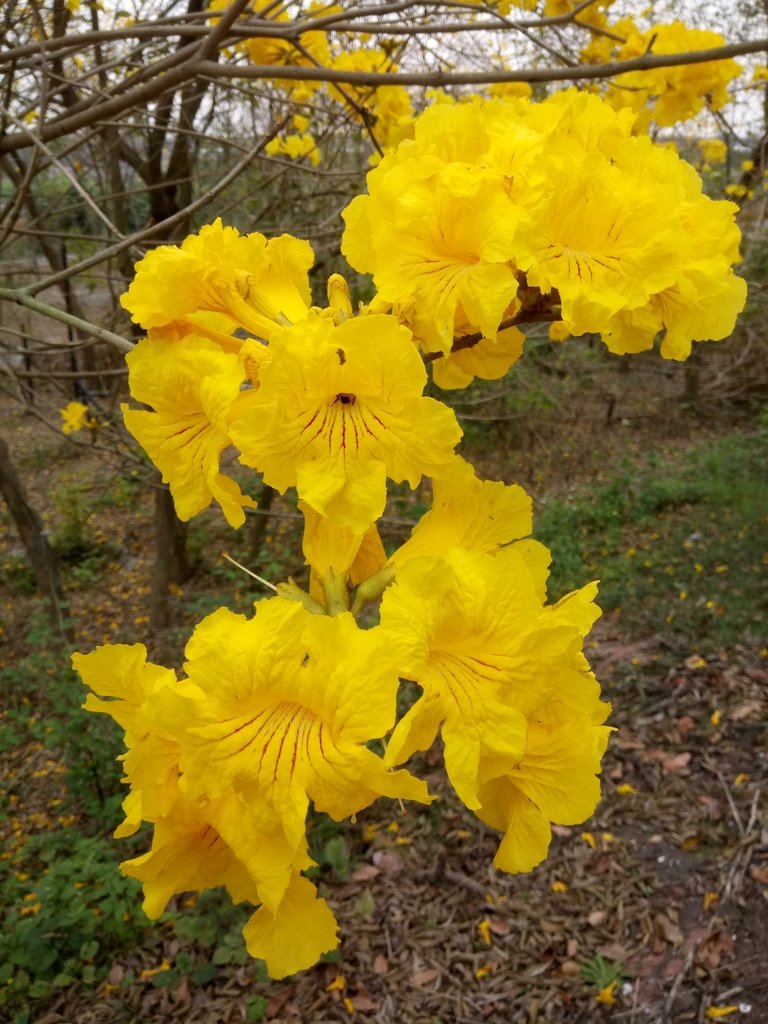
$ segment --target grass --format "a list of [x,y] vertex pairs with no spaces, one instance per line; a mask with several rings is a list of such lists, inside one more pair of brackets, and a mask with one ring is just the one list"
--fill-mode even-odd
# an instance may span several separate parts
[[628,460],[606,481],[580,488],[568,496],[548,498],[536,519],[537,536],[552,550],[553,566],[549,589],[554,600],[594,578],[600,579],[600,603],[604,610],[620,618],[625,633],[663,633],[671,643],[717,646],[758,639],[765,631],[766,613],[764,577],[768,563],[768,481],[764,470],[768,456],[768,430],[759,429],[752,433],[738,432],[702,445],[671,461],[652,460],[640,471]]

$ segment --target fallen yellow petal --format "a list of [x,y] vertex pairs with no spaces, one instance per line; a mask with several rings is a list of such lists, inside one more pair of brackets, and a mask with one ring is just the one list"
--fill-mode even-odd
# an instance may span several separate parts
[[735,1004],[730,1006],[719,1007],[711,1006],[705,1012],[705,1017],[709,1019],[719,1019],[738,1011],[739,1007]]
[[166,960],[164,960],[159,967],[152,969],[146,969],[141,971],[139,975],[139,980],[145,980],[170,969],[170,963]]
[[602,988],[595,997],[595,1001],[607,1005],[614,1005],[616,1001],[615,996],[615,989],[617,985],[617,981],[615,980],[608,985]]

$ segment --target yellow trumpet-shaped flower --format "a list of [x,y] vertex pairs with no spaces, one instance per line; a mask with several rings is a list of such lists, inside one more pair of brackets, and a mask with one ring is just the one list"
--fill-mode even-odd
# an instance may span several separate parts
[[121,864],[123,873],[142,882],[144,893],[143,907],[147,916],[154,919],[161,915],[171,897],[179,893],[226,885],[234,901],[238,902],[257,896],[250,874],[210,823],[202,808],[192,801],[180,799],[174,802],[171,813],[155,822],[152,849],[146,853]]
[[[486,174],[482,169],[453,164],[442,167],[434,157],[426,156],[403,163],[383,161],[369,176],[370,195],[355,198],[343,214],[347,225],[341,248],[353,266],[364,271],[372,271],[381,299],[392,304],[425,351],[439,351],[448,357],[456,334],[469,334],[476,330],[492,341],[505,314],[513,308],[518,282],[513,268],[508,265],[514,254],[513,234],[520,215],[508,198],[499,173]],[[514,359],[509,352],[503,373]]]
[[119,838],[135,833],[143,820],[156,820],[167,814],[179,794],[178,782],[180,747],[174,736],[155,727],[153,701],[162,689],[177,687],[176,674],[171,670],[147,661],[147,651],[143,644],[130,645],[105,645],[88,654],[75,653],[72,658],[73,666],[93,692],[89,694],[84,705],[85,710],[109,715],[125,730],[127,753],[122,756],[126,778],[132,788],[123,802],[125,821],[116,829],[115,836]]
[[603,330],[610,318],[623,309],[634,309],[647,303],[651,295],[671,285],[675,276],[674,228],[664,205],[659,204],[659,191],[650,181],[645,183],[606,161],[600,153],[585,159],[577,174],[564,177],[559,187],[521,229],[519,263],[526,272],[529,283],[546,292],[556,289],[561,301],[562,315],[574,334]]
[[[147,914],[158,916],[174,892],[225,884],[234,900],[262,904],[244,930],[251,954],[264,957],[275,977],[303,969],[336,944],[336,925],[332,913],[300,873],[310,866],[305,829],[309,803],[340,821],[382,796],[430,802],[426,785],[405,771],[392,771],[367,745],[386,734],[394,724],[398,686],[397,663],[380,629],[361,631],[348,613],[333,617],[312,615],[300,604],[277,598],[260,602],[252,620],[221,608],[198,625],[187,647],[186,678],[177,682],[174,673],[147,662],[143,646],[109,645],[73,659],[86,684],[94,688],[85,707],[112,715],[126,729],[126,780],[132,786],[130,817],[155,823],[152,849],[122,865],[124,872],[143,882]],[[361,700],[360,681],[365,680],[365,699]],[[302,918],[301,939],[294,934]]]
[[408,331],[389,315],[368,315],[347,320],[336,326],[327,316],[310,314],[301,324],[277,333],[270,342],[271,358],[261,369],[260,387],[231,425],[230,434],[241,453],[241,461],[263,473],[264,480],[281,492],[295,485],[302,500],[321,514],[357,533],[364,533],[384,510],[387,478],[417,486],[422,474],[437,475],[451,463],[461,432],[453,413],[444,405],[422,395],[427,376]]
[[[251,621],[221,608],[198,625],[187,649],[186,673],[205,698],[187,701],[176,710],[169,701],[167,713],[181,723],[182,768],[186,793],[215,800],[229,787],[256,795],[270,806],[292,844],[301,844],[308,800],[339,820],[360,809],[382,794],[427,800],[425,786],[402,771],[393,775],[364,744],[388,731],[394,721],[397,675],[392,657],[385,655],[382,637],[376,630],[360,630],[348,613],[332,618],[311,615],[300,605],[278,598],[260,602]],[[359,679],[366,678],[366,701],[359,702]]]
[[167,327],[180,320],[186,321],[194,334],[195,319],[210,323],[203,314],[218,314],[226,317],[231,332],[239,327],[257,337],[268,339],[277,325],[296,321],[305,316],[311,302],[307,275],[315,257],[308,242],[285,235],[269,240],[257,232],[242,236],[235,228],[223,226],[220,218],[184,240],[180,247],[162,246],[146,255],[136,266],[136,277],[121,301],[136,323],[148,330]]
[[393,650],[399,651],[403,676],[419,683],[424,693],[394,729],[385,758],[393,765],[430,746],[439,730],[443,737],[447,773],[460,798],[486,822],[507,833],[494,862],[507,871],[526,871],[545,857],[550,835],[549,822],[572,823],[590,815],[600,794],[597,776],[608,730],[600,727],[608,711],[581,651],[582,639],[599,612],[592,602],[596,586],[584,588],[552,607],[542,606],[538,561],[528,567],[524,549],[504,551],[494,557],[454,548],[439,558],[419,558],[407,561],[382,599],[381,622]]
[[244,507],[255,507],[255,501],[242,494],[236,482],[220,472],[220,454],[231,443],[228,431],[228,418],[244,378],[243,368],[235,355],[226,353],[206,338],[187,337],[182,345],[172,346],[152,338],[143,339],[127,357],[131,395],[150,406],[153,411],[135,410],[123,405],[125,425],[146,451],[169,485],[179,518],[186,521],[208,506],[213,498],[218,502],[231,526],[238,527],[244,522]]
[[471,465],[458,457],[443,475],[433,482],[432,506],[413,529],[411,537],[392,554],[390,561],[395,567],[419,555],[439,555],[451,548],[458,547],[494,555],[504,547],[529,535],[532,528],[532,501],[521,487],[477,478]]

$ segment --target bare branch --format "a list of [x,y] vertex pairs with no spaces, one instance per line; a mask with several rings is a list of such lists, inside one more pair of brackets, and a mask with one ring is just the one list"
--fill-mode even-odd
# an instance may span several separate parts
[[98,325],[89,322],[51,305],[35,299],[23,289],[13,289],[0,287],[0,301],[4,300],[21,305],[35,312],[39,313],[107,343],[124,352],[130,352],[135,345],[126,339]]

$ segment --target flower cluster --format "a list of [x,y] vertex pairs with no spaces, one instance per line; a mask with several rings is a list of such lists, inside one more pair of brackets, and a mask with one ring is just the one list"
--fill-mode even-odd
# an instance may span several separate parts
[[[151,851],[122,865],[124,872],[143,881],[146,913],[158,917],[174,893],[225,885],[234,900],[261,904],[243,930],[250,954],[264,959],[275,978],[306,968],[337,944],[335,918],[302,871],[311,865],[304,826],[309,803],[340,821],[382,796],[429,801],[426,785],[404,771],[392,772],[365,744],[393,727],[398,680],[396,666],[378,630],[359,630],[351,615],[315,616],[299,604],[279,597],[260,602],[252,620],[220,608],[197,626],[186,650],[185,678],[147,662],[144,645],[112,645],[74,658],[74,664],[92,691],[85,708],[109,714],[126,730],[125,777],[132,789],[124,804],[126,818],[116,835],[132,835],[143,819],[155,825]],[[360,701],[360,683],[364,678],[366,700]]]
[[64,434],[68,434],[79,431],[85,428],[94,429],[97,425],[97,421],[89,415],[88,406],[78,401],[71,401],[59,411],[62,420],[61,429]]
[[[728,86],[741,72],[741,66],[733,60],[715,61],[629,72],[612,79],[606,91],[606,98],[616,110],[629,107],[639,115],[638,130],[646,130],[652,122],[661,127],[668,127],[695,117],[705,106],[714,112],[722,109],[730,99]],[[624,37],[624,42],[618,46],[608,35],[601,38],[603,60],[627,60],[647,55],[682,54],[698,50],[711,49],[725,45],[724,37],[712,31],[690,28],[680,21],[657,25],[645,30],[640,30],[630,18],[611,25],[612,32]]]
[[674,359],[687,358],[693,340],[717,340],[728,336],[745,301],[745,283],[731,272],[738,257],[739,232],[734,223],[735,205],[708,199],[694,170],[668,149],[632,134],[634,116],[627,108],[617,112],[596,96],[569,90],[535,104],[523,98],[506,102],[474,99],[464,104],[432,106],[417,121],[414,141],[407,141],[368,174],[368,195],[355,198],[346,211],[342,250],[353,267],[372,274],[381,300],[411,329],[424,351],[443,354],[433,373],[442,387],[462,387],[475,375],[492,379],[505,373],[522,352],[523,337],[513,324],[546,304],[572,335],[597,332],[614,353],[635,352],[650,348],[661,333],[661,355]]
[[[441,736],[448,778],[464,804],[503,835],[494,861],[503,871],[529,871],[546,857],[552,826],[579,823],[595,809],[608,710],[583,653],[583,640],[598,615],[595,582],[549,605],[546,590],[550,553],[531,537],[531,501],[520,487],[483,479],[454,451],[462,433],[451,409],[425,394],[424,351],[435,356],[435,378],[449,386],[503,373],[522,351],[522,334],[504,321],[544,305],[566,334],[598,329],[619,352],[646,347],[663,327],[667,354],[680,357],[705,315],[723,332],[742,291],[729,269],[737,245],[731,207],[704,199],[693,171],[669,153],[631,135],[631,113],[617,114],[597,98],[567,93],[537,106],[526,100],[440,104],[417,122],[416,135],[370,174],[370,194],[349,206],[344,247],[354,265],[373,271],[379,294],[356,312],[342,277],[329,279],[327,308],[312,306],[307,275],[314,258],[309,244],[288,236],[243,235],[217,221],[176,246],[161,246],[142,259],[123,303],[147,334],[128,356],[130,393],[144,408],[124,407],[125,424],[164,476],[183,520],[217,501],[231,527],[240,526],[254,501],[240,490],[225,449],[282,494],[295,487],[309,581],[305,590],[289,579],[249,617],[221,608],[198,624],[187,646],[183,676],[148,661],[144,645],[109,645],[73,659],[91,693],[85,708],[111,715],[126,732],[124,821],[115,834],[129,836],[145,821],[153,826],[152,848],[122,867],[144,885],[146,913],[156,917],[175,893],[219,885],[256,908],[244,930],[247,947],[278,978],[309,966],[337,943],[336,919],[304,872],[312,866],[306,828],[310,804],[339,822],[383,797],[430,802],[427,785],[400,766]],[[390,481],[416,486],[431,480],[431,506],[397,550],[385,552],[378,531]],[[401,680],[420,693],[398,721]],[[379,623],[367,629],[357,622],[360,611],[379,601]]]

